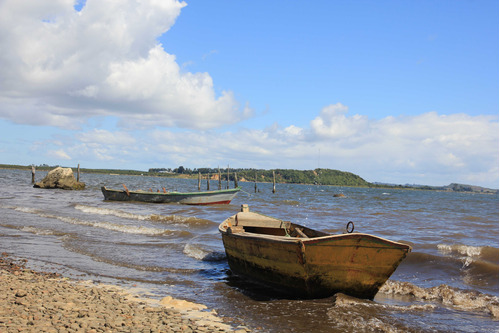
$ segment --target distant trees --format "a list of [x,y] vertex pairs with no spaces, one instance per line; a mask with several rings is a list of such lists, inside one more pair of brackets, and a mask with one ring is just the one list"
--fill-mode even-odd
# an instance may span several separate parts
[[[329,169],[302,170],[290,169],[275,169],[276,182],[281,183],[306,184],[337,185],[352,186],[369,186],[372,185],[359,176],[349,172]],[[257,175],[257,182],[273,182],[273,170],[254,169],[242,168],[229,168],[230,180],[234,180],[234,173],[237,173],[239,178],[244,178],[248,181],[253,181]],[[168,173],[190,175],[196,175],[200,173],[204,175],[211,174],[217,174],[220,168],[199,168],[191,169],[180,166],[174,169],[166,168],[153,168],[149,169],[149,173]],[[220,170],[224,178],[228,170],[224,168]]]
[[172,172],[171,168],[151,168],[147,171],[150,173],[154,173],[169,172],[169,173]]
[[[359,176],[349,172],[327,169],[303,170],[275,169],[276,181],[284,183],[307,184],[335,185],[354,186],[367,186],[370,184]],[[265,181],[272,181],[272,170],[265,170],[262,174],[264,175]]]
[[179,168],[174,169],[174,171],[172,172],[182,174],[185,172],[185,168],[182,166],[177,167]]

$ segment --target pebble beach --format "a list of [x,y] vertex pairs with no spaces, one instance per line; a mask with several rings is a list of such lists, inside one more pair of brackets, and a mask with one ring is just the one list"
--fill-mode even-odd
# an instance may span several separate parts
[[57,273],[39,272],[26,268],[27,259],[14,260],[3,252],[0,261],[0,332],[211,332],[234,332],[243,333],[251,331],[243,326],[235,327],[222,318],[218,317],[214,310],[208,311],[204,305],[167,297],[160,300],[141,298],[117,286],[95,284],[88,281],[70,280]]

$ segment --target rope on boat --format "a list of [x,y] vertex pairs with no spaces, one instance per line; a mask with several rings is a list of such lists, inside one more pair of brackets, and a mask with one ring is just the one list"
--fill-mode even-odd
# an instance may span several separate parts
[[246,190],[240,189],[240,191],[245,193],[249,195],[250,196],[252,196],[252,194],[248,192],[244,191]]

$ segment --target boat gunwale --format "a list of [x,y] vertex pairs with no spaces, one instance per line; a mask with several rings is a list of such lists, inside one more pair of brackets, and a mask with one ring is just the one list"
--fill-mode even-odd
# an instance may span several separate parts
[[[401,248],[407,248],[410,253],[412,249],[410,245],[403,243],[394,241],[378,236],[365,233],[353,232],[355,233],[331,234],[323,236],[307,238],[301,238],[272,235],[242,231],[237,233],[231,233],[223,229],[223,225],[227,225],[228,219],[227,219],[219,225],[219,232],[228,236],[244,238],[259,239],[274,242],[301,243],[305,245],[310,244],[322,243],[331,239],[342,238],[348,239],[360,236],[363,236],[380,241],[387,244]],[[291,223],[296,227],[303,227],[301,224]]]
[[[156,195],[169,196],[176,195],[185,196],[202,195],[219,194],[224,193],[239,192],[241,189],[240,185],[236,188],[230,189],[225,189],[208,191],[192,192],[178,192],[174,191],[170,192],[153,192],[141,190],[129,190],[128,193],[132,194],[145,195]],[[127,191],[124,190],[120,190],[107,188],[106,186],[101,186],[104,190],[109,192],[122,193]]]

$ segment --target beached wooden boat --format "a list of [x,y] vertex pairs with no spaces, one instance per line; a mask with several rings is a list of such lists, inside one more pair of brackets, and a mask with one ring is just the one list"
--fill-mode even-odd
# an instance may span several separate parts
[[226,219],[219,227],[230,268],[236,274],[249,277],[276,287],[298,297],[313,298],[329,297],[338,292],[361,298],[372,299],[381,287],[411,250],[411,246],[364,233],[350,233],[334,235],[311,229],[289,222],[248,211],[248,205],[242,205],[242,211]]
[[124,186],[124,190],[109,189],[104,186],[101,189],[104,196],[105,200],[120,201],[131,201],[153,203],[177,203],[191,205],[229,204],[233,198],[237,195],[241,188],[239,187],[232,189],[219,190],[199,192],[156,192],[139,190],[137,191],[130,191]]

